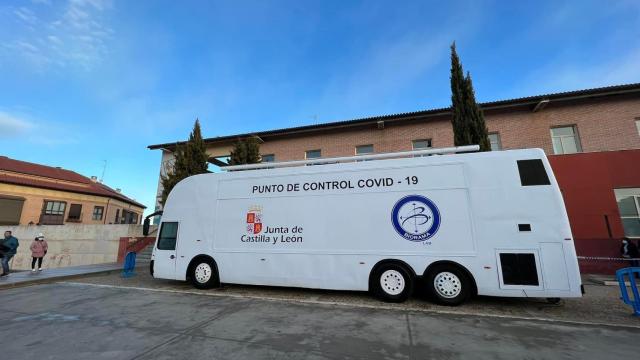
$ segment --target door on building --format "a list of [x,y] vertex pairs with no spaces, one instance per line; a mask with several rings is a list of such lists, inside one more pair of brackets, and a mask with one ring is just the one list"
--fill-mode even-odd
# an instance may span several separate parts
[[176,249],[179,226],[179,222],[163,221],[161,224],[160,230],[154,256],[154,275],[160,278],[175,279]]
[[23,207],[25,199],[21,197],[17,197],[1,195],[0,198],[0,225],[19,225]]

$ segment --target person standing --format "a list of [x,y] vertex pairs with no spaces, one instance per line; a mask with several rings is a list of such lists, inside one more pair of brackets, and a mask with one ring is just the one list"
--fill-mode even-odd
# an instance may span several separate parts
[[32,268],[32,272],[36,271],[35,265],[38,261],[38,271],[42,271],[42,264],[43,258],[47,253],[48,249],[48,245],[42,233],[39,233],[38,235],[30,245],[30,249],[32,253],[32,262],[31,266]]
[[4,238],[0,244],[0,248],[2,249],[3,255],[2,260],[1,258],[3,272],[0,276],[8,276],[10,271],[9,262],[16,253],[19,246],[19,242],[17,238],[13,236],[11,231],[5,231]]
[[640,252],[637,246],[628,237],[624,237],[622,241],[622,245],[621,250],[623,258],[629,259],[630,265],[632,267],[638,267],[640,262],[637,258],[640,258]]

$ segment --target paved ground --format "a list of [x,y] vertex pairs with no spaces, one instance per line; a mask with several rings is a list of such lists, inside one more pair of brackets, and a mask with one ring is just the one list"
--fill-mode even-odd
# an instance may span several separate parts
[[226,285],[222,289],[198,290],[188,283],[184,282],[154,279],[148,273],[146,269],[139,269],[138,275],[132,278],[122,279],[117,273],[88,277],[70,281],[106,286],[143,288],[158,291],[175,291],[216,296],[227,296],[307,303],[316,303],[332,305],[341,305],[434,312],[451,312],[457,314],[464,314],[517,317],[522,318],[537,318],[618,325],[640,326],[640,319],[631,316],[632,310],[619,300],[619,288],[615,286],[604,286],[592,284],[585,278],[586,295],[581,299],[565,299],[561,305],[549,305],[544,299],[500,298],[480,297],[460,307],[446,307],[433,304],[423,297],[417,296],[402,304],[389,304],[378,301],[365,292],[349,292],[250,286]]
[[[533,302],[482,299],[465,306],[454,308],[432,307],[418,298],[401,305],[382,304],[361,294],[250,287],[233,287],[205,292],[192,292],[188,286],[178,282],[157,282],[142,275],[133,279],[125,279],[115,285],[117,275],[91,277],[78,281],[0,290],[0,334],[2,359],[196,359],[201,358],[224,359],[363,359],[490,358],[494,359],[543,358],[553,359],[566,358],[600,359],[605,358],[633,358],[637,356],[637,339],[640,334],[640,320],[629,317],[630,309],[622,311],[630,321],[619,325],[585,324],[572,321],[545,321],[523,318],[521,311],[513,315],[514,309],[525,309],[525,316],[535,312],[537,316],[568,312],[567,306],[551,306]],[[508,310],[502,314],[492,313],[503,301]],[[141,287],[146,282],[157,287]],[[582,320],[589,320],[589,314],[583,314]],[[476,312],[484,316],[464,314]]]
[[0,338],[12,341],[2,341],[2,358],[13,359],[191,359],[202,358],[225,359],[270,359],[274,358],[335,359],[343,358],[366,359],[391,358],[397,359],[452,358],[581,358],[586,359],[631,358],[637,355],[636,339],[640,336],[640,328],[587,325],[496,317],[429,313],[406,310],[394,310],[298,303],[219,296],[209,296],[96,286],[88,284],[49,284],[2,290],[0,304]]
[[48,282],[54,279],[58,280],[66,278],[70,278],[92,274],[115,272],[122,269],[123,265],[116,263],[104,263],[106,264],[85,265],[51,269],[46,269],[40,272],[23,271],[13,272],[8,276],[0,277],[0,289],[4,288],[20,286],[37,283]]

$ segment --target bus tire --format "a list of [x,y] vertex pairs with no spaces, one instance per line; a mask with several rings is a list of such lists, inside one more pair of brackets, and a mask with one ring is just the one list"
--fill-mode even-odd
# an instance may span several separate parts
[[438,265],[434,268],[429,270],[429,272],[425,277],[425,284],[431,298],[438,304],[450,306],[457,306],[463,303],[473,295],[473,283],[465,271],[458,266],[447,264]]
[[218,277],[217,268],[212,260],[203,257],[194,259],[191,264],[189,270],[189,276],[192,283],[196,288],[201,289],[209,289],[215,287],[219,283]]
[[385,302],[392,302],[397,303],[406,301],[413,292],[413,277],[410,272],[402,265],[395,263],[388,263],[378,266],[374,271],[371,278],[371,289],[374,295]]

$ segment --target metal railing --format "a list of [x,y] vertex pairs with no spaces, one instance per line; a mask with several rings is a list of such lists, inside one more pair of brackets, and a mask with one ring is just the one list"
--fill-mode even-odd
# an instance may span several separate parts
[[[640,267],[628,267],[616,271],[616,277],[619,283],[620,288],[621,292],[621,300],[626,304],[632,306],[633,310],[633,316],[640,316],[640,294],[638,289],[638,285],[636,281],[636,277],[640,277]],[[628,278],[629,286],[633,295],[633,299],[631,299],[628,292],[625,278]]]
[[322,158],[307,160],[301,160],[282,162],[272,162],[255,164],[233,165],[222,167],[221,169],[226,171],[247,170],[290,167],[319,164],[353,162],[369,160],[376,160],[409,157],[415,157],[423,155],[435,155],[452,154],[466,152],[476,152],[480,149],[479,145],[470,145],[466,146],[452,147],[434,149],[420,150],[400,152],[375,154],[369,155],[359,155],[342,157]]

